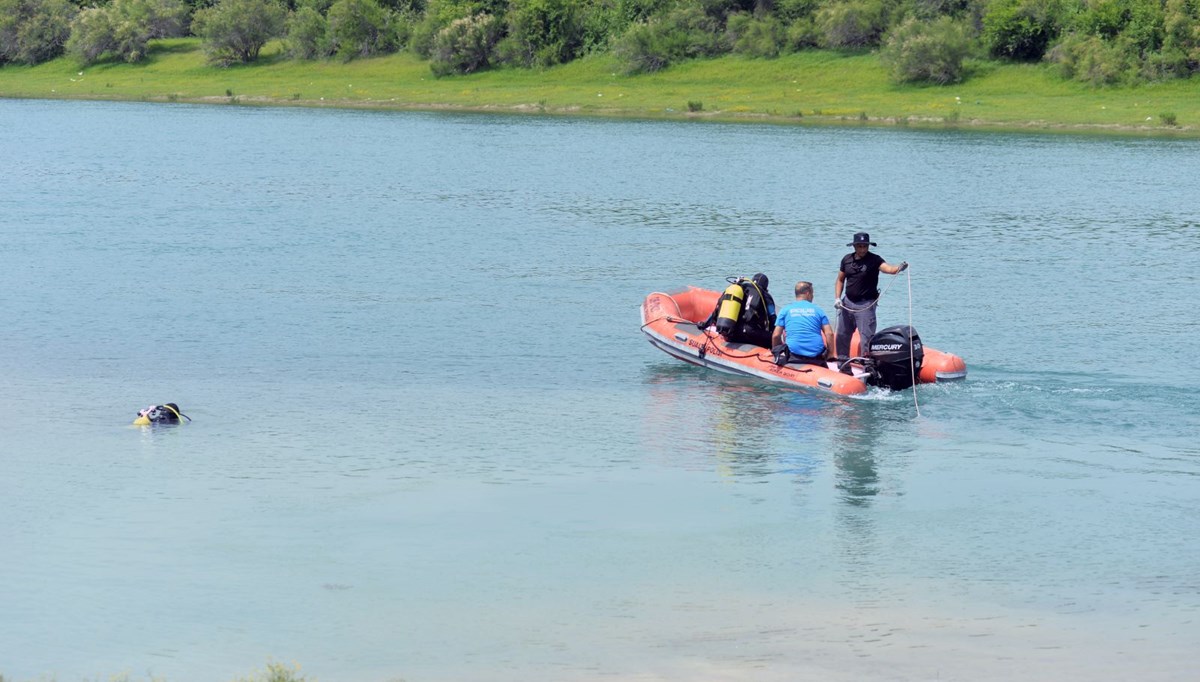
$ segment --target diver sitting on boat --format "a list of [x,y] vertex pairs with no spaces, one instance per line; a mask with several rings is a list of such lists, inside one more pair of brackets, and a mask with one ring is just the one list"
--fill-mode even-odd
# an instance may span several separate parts
[[163,405],[152,405],[139,411],[133,424],[140,426],[159,424],[179,424],[184,418],[191,422],[191,418],[181,412],[179,407],[174,403],[167,403]]
[[806,281],[799,281],[794,288],[796,301],[781,308],[772,335],[772,351],[777,365],[792,363],[824,366],[827,358],[834,354],[834,334],[828,318],[824,311],[813,303],[813,285]]
[[776,321],[775,303],[768,289],[769,280],[765,274],[757,273],[751,278],[728,278],[730,283],[721,296],[709,317],[697,326],[703,329],[715,325],[715,330],[731,343],[747,343],[766,348],[771,347],[771,333]]

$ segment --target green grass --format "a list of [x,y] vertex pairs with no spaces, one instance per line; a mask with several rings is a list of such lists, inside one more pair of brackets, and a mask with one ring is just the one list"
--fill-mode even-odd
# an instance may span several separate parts
[[1,97],[129,100],[413,109],[449,109],[714,120],[755,120],[852,125],[953,126],[1004,129],[1016,128],[1200,136],[1200,79],[1122,88],[1096,88],[1059,79],[1048,66],[977,62],[967,83],[950,86],[901,86],[890,83],[876,55],[813,51],[767,60],[734,56],[683,63],[660,73],[624,76],[612,56],[598,55],[547,70],[504,69],[440,79],[433,77],[426,62],[406,53],[348,62],[332,61],[299,62],[281,58],[278,44],[267,45],[258,64],[225,68],[208,66],[197,39],[158,40],[144,64],[104,63],[82,68],[67,57],[34,67],[0,66]]

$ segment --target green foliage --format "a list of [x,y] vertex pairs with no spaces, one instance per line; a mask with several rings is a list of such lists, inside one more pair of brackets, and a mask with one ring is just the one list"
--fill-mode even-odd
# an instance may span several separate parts
[[1093,35],[1109,41],[1122,37],[1128,40],[1131,46],[1140,52],[1160,50],[1164,36],[1164,9],[1161,0],[1089,0],[1070,22],[1070,30],[1085,35]]
[[1200,70],[1200,0],[1167,0],[1164,9],[1164,32],[1163,45],[1160,58],[1164,73],[1177,76],[1185,76]]
[[582,51],[584,43],[583,25],[577,3],[572,0],[511,0],[506,17],[507,36],[498,48],[503,57],[504,61],[526,67],[546,67],[571,61]]
[[971,41],[966,26],[948,16],[943,16],[932,22],[922,22],[911,17],[890,33],[881,52],[881,59],[895,82],[925,82],[937,84],[946,84],[960,81],[965,73],[964,60],[970,53]]
[[482,3],[474,0],[430,0],[422,19],[412,25],[409,45],[421,57],[432,58],[435,39],[440,32],[454,21],[482,14],[496,15],[481,8]]
[[1057,38],[1061,30],[1063,8],[1054,0],[994,0],[987,7],[982,19],[982,38],[990,54],[997,57],[1026,61],[1041,60],[1052,41]]
[[78,8],[67,0],[0,0],[0,64],[7,62],[35,64],[61,56],[70,33],[70,24],[78,13]]
[[777,0],[774,15],[787,24],[803,18],[813,18],[820,4],[819,0]]
[[290,15],[286,21],[286,51],[289,56],[296,59],[315,59],[331,56],[334,51],[332,40],[328,36],[327,21],[320,11],[312,7],[306,6],[298,9]]
[[736,13],[727,18],[726,35],[733,52],[753,57],[776,58],[787,44],[787,32],[780,20],[768,15],[756,16],[745,13]]
[[808,17],[798,19],[786,27],[785,38],[785,51],[798,51],[803,49],[817,47],[821,44],[822,36],[817,26],[814,18]]
[[677,61],[691,58],[713,56],[723,51],[719,23],[695,6],[684,6],[675,9],[662,17],[632,27],[616,41],[613,51],[627,74],[658,71]]
[[66,44],[66,51],[84,64],[91,64],[107,54],[131,63],[141,61],[145,56],[149,40],[182,35],[187,18],[188,7],[178,0],[113,0],[109,5],[84,9],[72,22],[71,35]]
[[285,9],[275,0],[221,0],[211,8],[197,10],[194,16],[192,26],[193,33],[203,39],[210,63],[225,65],[255,61],[267,41],[282,34],[285,26]]
[[1159,114],[1159,119],[1164,126],[1173,127],[1177,127],[1177,117],[1175,113],[1171,112],[1164,112]]
[[393,13],[381,7],[376,0],[337,0],[330,8],[327,15],[327,34],[331,41],[333,50],[345,60],[382,54],[394,51],[397,46],[396,33],[393,26]]
[[687,109],[689,112],[696,113],[703,111],[703,105],[702,101],[694,100],[689,100],[687,103]]
[[877,45],[887,26],[887,10],[882,0],[838,0],[819,9],[816,15],[817,26],[822,36],[822,42],[824,46],[837,49],[858,49]]
[[430,66],[434,74],[439,77],[455,74],[471,73],[490,66],[495,46],[499,39],[501,28],[500,21],[492,15],[484,13],[473,16],[454,20],[437,34],[434,43],[433,53]]
[[1118,43],[1106,41],[1096,35],[1088,36],[1077,34],[1070,34],[1052,49],[1046,57],[1058,66],[1063,77],[1088,83],[1096,86],[1117,84],[1125,80],[1130,73],[1133,65],[1129,55]]

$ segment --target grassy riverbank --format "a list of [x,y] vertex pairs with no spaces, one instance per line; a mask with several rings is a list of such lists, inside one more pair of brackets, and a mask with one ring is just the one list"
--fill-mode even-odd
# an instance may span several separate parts
[[292,61],[279,57],[279,45],[268,45],[259,64],[228,68],[208,67],[197,39],[173,39],[153,43],[150,57],[144,64],[105,63],[82,68],[67,58],[32,67],[8,65],[0,68],[0,97],[86,99],[418,109],[452,109],[657,118],[688,117],[721,120],[770,120],[783,122],[973,127],[987,129],[1029,129],[1200,137],[1200,81],[1179,81],[1128,88],[1099,89],[1060,79],[1044,65],[979,63],[966,83],[943,87],[900,86],[890,83],[876,55],[813,51],[767,60],[731,56],[682,64],[656,74],[622,76],[613,58],[601,54],[544,71],[507,69],[439,79],[432,76],[427,63],[407,53],[354,61]]

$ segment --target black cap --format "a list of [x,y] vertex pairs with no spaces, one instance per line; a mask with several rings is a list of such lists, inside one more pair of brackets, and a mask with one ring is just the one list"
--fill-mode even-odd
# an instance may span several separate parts
[[864,232],[854,233],[853,241],[846,246],[854,246],[860,244],[868,244],[871,246],[878,246],[875,242],[870,241],[869,233]]
[[751,278],[756,283],[761,290],[767,290],[769,281],[767,276],[762,273],[757,273]]

